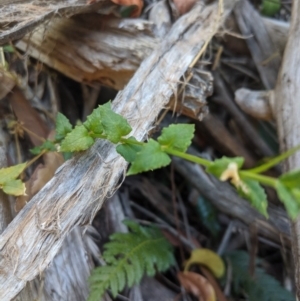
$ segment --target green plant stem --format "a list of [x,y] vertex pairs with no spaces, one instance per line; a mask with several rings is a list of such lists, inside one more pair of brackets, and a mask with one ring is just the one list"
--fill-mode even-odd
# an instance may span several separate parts
[[296,146],[289,150],[272,159],[271,159],[267,162],[266,163],[256,167],[248,170],[249,172],[254,173],[261,173],[266,171],[275,166],[296,152],[300,150],[300,146]]
[[170,155],[173,155],[189,161],[192,162],[202,165],[206,167],[210,166],[211,165],[211,161],[204,159],[200,157],[188,154],[183,152],[177,151],[177,150],[165,147],[162,147],[164,151],[165,152]]
[[[186,160],[203,166],[208,167],[211,165],[211,161],[202,158],[197,156],[192,155],[164,146],[162,146],[162,150],[166,153]],[[241,178],[245,178],[258,181],[259,182],[264,185],[274,188],[276,187],[277,179],[263,175],[258,174],[254,172],[251,170],[241,170],[243,171],[239,171],[239,176],[240,174]],[[144,142],[134,141],[125,138],[121,138],[120,142],[123,143],[137,145],[141,145],[141,146],[145,144]],[[287,155],[285,152],[284,157]],[[292,151],[295,152],[295,150]]]
[[257,174],[247,170],[242,170],[238,172],[242,179],[245,178],[258,181],[259,182],[264,185],[274,188],[276,187],[277,179],[275,178],[263,175]]
[[42,156],[46,153],[48,152],[48,150],[44,150],[46,149],[42,150],[39,154],[34,157],[28,162],[27,161],[26,168],[27,168],[31,165]]

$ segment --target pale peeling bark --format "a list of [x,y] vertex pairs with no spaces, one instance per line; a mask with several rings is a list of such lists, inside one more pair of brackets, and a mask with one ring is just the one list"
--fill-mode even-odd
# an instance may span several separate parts
[[[300,0],[294,0],[293,5],[291,24],[288,41],[284,55],[283,62],[279,75],[275,91],[275,95],[276,117],[279,136],[281,149],[283,152],[293,147],[300,145],[300,101],[300,84],[300,55],[299,51],[300,47]],[[297,297],[300,301],[300,217],[298,217],[296,221],[291,223],[292,233],[292,247],[294,256]],[[288,171],[300,168],[300,151],[285,160],[284,170]]]
[[[26,284],[47,267],[60,248],[64,239],[69,231],[76,225],[88,222],[101,207],[105,198],[113,193],[120,178],[128,164],[115,152],[115,147],[108,142],[97,141],[91,149],[78,155],[71,160],[66,162],[56,173],[54,177],[23,209],[7,228],[0,237],[0,247],[1,251],[0,264],[0,300],[5,301],[11,300]],[[189,13],[178,20],[173,26],[167,37],[161,44],[142,64],[130,82],[123,91],[119,93],[113,104],[113,109],[130,121],[133,130],[132,134],[139,140],[144,138],[161,110],[165,106],[176,89],[181,77],[214,34],[218,26],[218,8],[216,4],[204,7],[200,3]]]

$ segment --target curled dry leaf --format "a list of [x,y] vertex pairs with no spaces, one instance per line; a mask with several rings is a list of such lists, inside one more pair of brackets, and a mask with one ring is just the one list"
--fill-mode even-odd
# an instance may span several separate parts
[[12,108],[18,120],[25,128],[29,130],[28,135],[30,139],[34,146],[40,145],[43,138],[47,137],[50,132],[44,120],[40,116],[37,111],[33,108],[28,100],[24,97],[23,93],[19,89],[15,87],[8,97]]
[[174,3],[177,10],[180,16],[186,13],[191,10],[191,9],[195,4],[198,1],[196,0],[173,0]]
[[143,0],[111,0],[113,3],[124,6],[134,6],[136,7],[131,15],[131,17],[138,17],[141,13],[143,6]]
[[199,301],[216,301],[216,295],[214,289],[208,280],[204,277],[196,273],[192,272],[178,272],[177,276],[179,280],[181,285],[185,288],[186,291],[192,294],[197,297]]
[[194,249],[191,254],[190,258],[185,262],[184,266],[185,266],[184,270],[187,271],[190,267],[191,265],[195,264],[199,264],[203,266],[206,266],[213,274],[216,278],[219,278],[223,276],[225,272],[225,265],[221,257],[217,254],[209,249],[202,248],[200,249]]

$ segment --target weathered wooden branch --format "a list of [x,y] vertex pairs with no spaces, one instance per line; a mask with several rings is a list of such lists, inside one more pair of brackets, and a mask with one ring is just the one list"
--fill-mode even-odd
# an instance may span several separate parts
[[277,76],[281,61],[281,55],[276,48],[262,18],[259,14],[247,0],[243,0],[234,8],[235,16],[240,29],[242,33],[246,37],[246,42],[251,53],[253,60],[260,75],[262,81],[266,89],[273,89],[275,86]]
[[[300,44],[300,33],[299,29],[300,19],[300,0],[294,0],[293,3],[291,23],[288,40],[284,54],[283,61],[275,90],[275,110],[280,145],[282,152],[286,151],[291,148],[300,145],[300,118],[299,120],[300,112],[300,90],[299,86],[300,80],[300,71],[299,67],[300,63],[300,56],[299,52]],[[295,278],[297,299],[300,300],[300,216],[298,216],[297,220],[291,223],[292,235],[292,245],[295,267]],[[286,160],[284,164],[284,170],[288,171],[300,168],[300,152],[297,152]]]
[[[151,22],[140,19],[129,19],[107,18],[98,14],[81,15],[68,19],[56,19],[40,26],[31,34],[26,36],[15,45],[33,57],[73,79],[90,85],[101,84],[120,90],[127,84],[141,63],[154,49],[161,39],[155,38],[156,26]],[[197,119],[202,119],[206,97],[212,94],[212,77],[210,73],[201,71],[201,68],[196,68],[190,71],[192,78],[189,82],[182,85],[184,93],[173,93],[178,96],[172,98],[168,108]]]
[[18,0],[2,0],[0,4],[0,46],[11,41],[22,38],[26,34],[32,31],[35,27],[52,18],[61,17],[69,17],[76,14],[96,11],[101,9],[104,13],[113,9],[114,5],[111,1],[105,0],[96,1],[96,3],[89,5],[86,0],[50,0],[45,3],[43,0],[33,2],[29,0],[22,1]]
[[[274,50],[282,56],[284,49],[286,45],[289,27],[289,23],[287,22],[271,18],[261,17],[263,16],[259,15],[264,24],[264,26],[268,33],[274,45]],[[249,51],[246,40],[250,37],[243,37],[243,38],[236,36],[236,33],[241,33],[238,27],[237,22],[233,14],[229,16],[225,23],[225,27],[230,32],[224,36],[224,41],[227,48],[231,49],[231,50],[240,54],[245,55],[249,53]]]
[[25,288],[12,301],[24,301],[37,300],[41,301],[66,300],[79,301],[86,300],[89,294],[88,279],[91,271],[94,267],[94,263],[93,259],[99,258],[99,249],[92,237],[98,232],[90,226],[88,228],[77,226],[66,236],[61,248],[54,258],[49,267],[39,274],[34,280],[27,282]]
[[[0,237],[0,247],[1,251],[0,264],[0,299],[4,301],[10,300],[25,286],[26,282],[31,280],[46,268],[60,248],[64,239],[69,231],[76,225],[90,221],[94,215],[101,207],[105,198],[113,193],[119,180],[127,165],[125,161],[115,152],[115,147],[108,142],[97,141],[93,147],[87,151],[66,162],[56,173],[54,177],[23,209],[11,223]],[[132,126],[133,130],[132,134],[138,139],[144,139],[161,109],[165,106],[176,89],[180,78],[192,64],[199,53],[215,33],[218,28],[219,12],[216,4],[208,6],[199,3],[192,11],[179,19],[173,26],[167,37],[161,44],[142,64],[126,88],[118,94],[113,103],[113,109],[128,119]]]

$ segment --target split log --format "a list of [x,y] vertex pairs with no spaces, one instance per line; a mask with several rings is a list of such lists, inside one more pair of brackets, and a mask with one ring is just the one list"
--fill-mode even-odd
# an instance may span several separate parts
[[[300,71],[299,67],[300,61],[299,49],[300,45],[300,33],[299,29],[300,19],[300,1],[298,0],[293,1],[291,24],[287,45],[285,51],[281,68],[278,78],[275,90],[275,111],[281,151],[284,152],[296,146],[300,146],[300,134],[299,130],[300,126],[300,105],[299,101],[300,97],[300,90],[299,86],[300,80]],[[292,248],[294,257],[295,269],[295,278],[297,300],[300,300],[300,217],[299,215],[295,222],[291,222],[292,236]],[[300,169],[300,152],[297,152],[288,158],[284,163],[284,171],[290,171],[296,169]]]
[[[1,251],[0,264],[0,299],[4,301],[10,300],[25,286],[26,282],[31,280],[46,268],[60,248],[66,236],[74,226],[90,221],[102,205],[105,198],[113,193],[120,177],[124,173],[127,163],[115,152],[115,147],[108,142],[97,141],[93,147],[87,151],[66,162],[56,173],[54,177],[22,210],[6,229],[0,237],[0,247]],[[144,139],[160,111],[168,102],[177,87],[181,77],[194,62],[204,50],[208,42],[217,31],[220,20],[220,16],[217,4],[205,6],[199,2],[192,11],[179,19],[173,26],[167,37],[161,44],[142,64],[126,88],[118,94],[113,104],[113,109],[128,119],[133,129],[132,134],[139,140]]]
[[123,89],[138,68],[141,63],[153,50],[156,46],[158,42],[153,33],[154,23],[140,19],[119,19],[105,16],[98,14],[86,14],[67,19],[56,19],[39,26],[33,33],[26,36],[15,45],[20,49],[45,64],[53,68],[76,81],[92,85],[101,84],[111,87],[117,90]]

